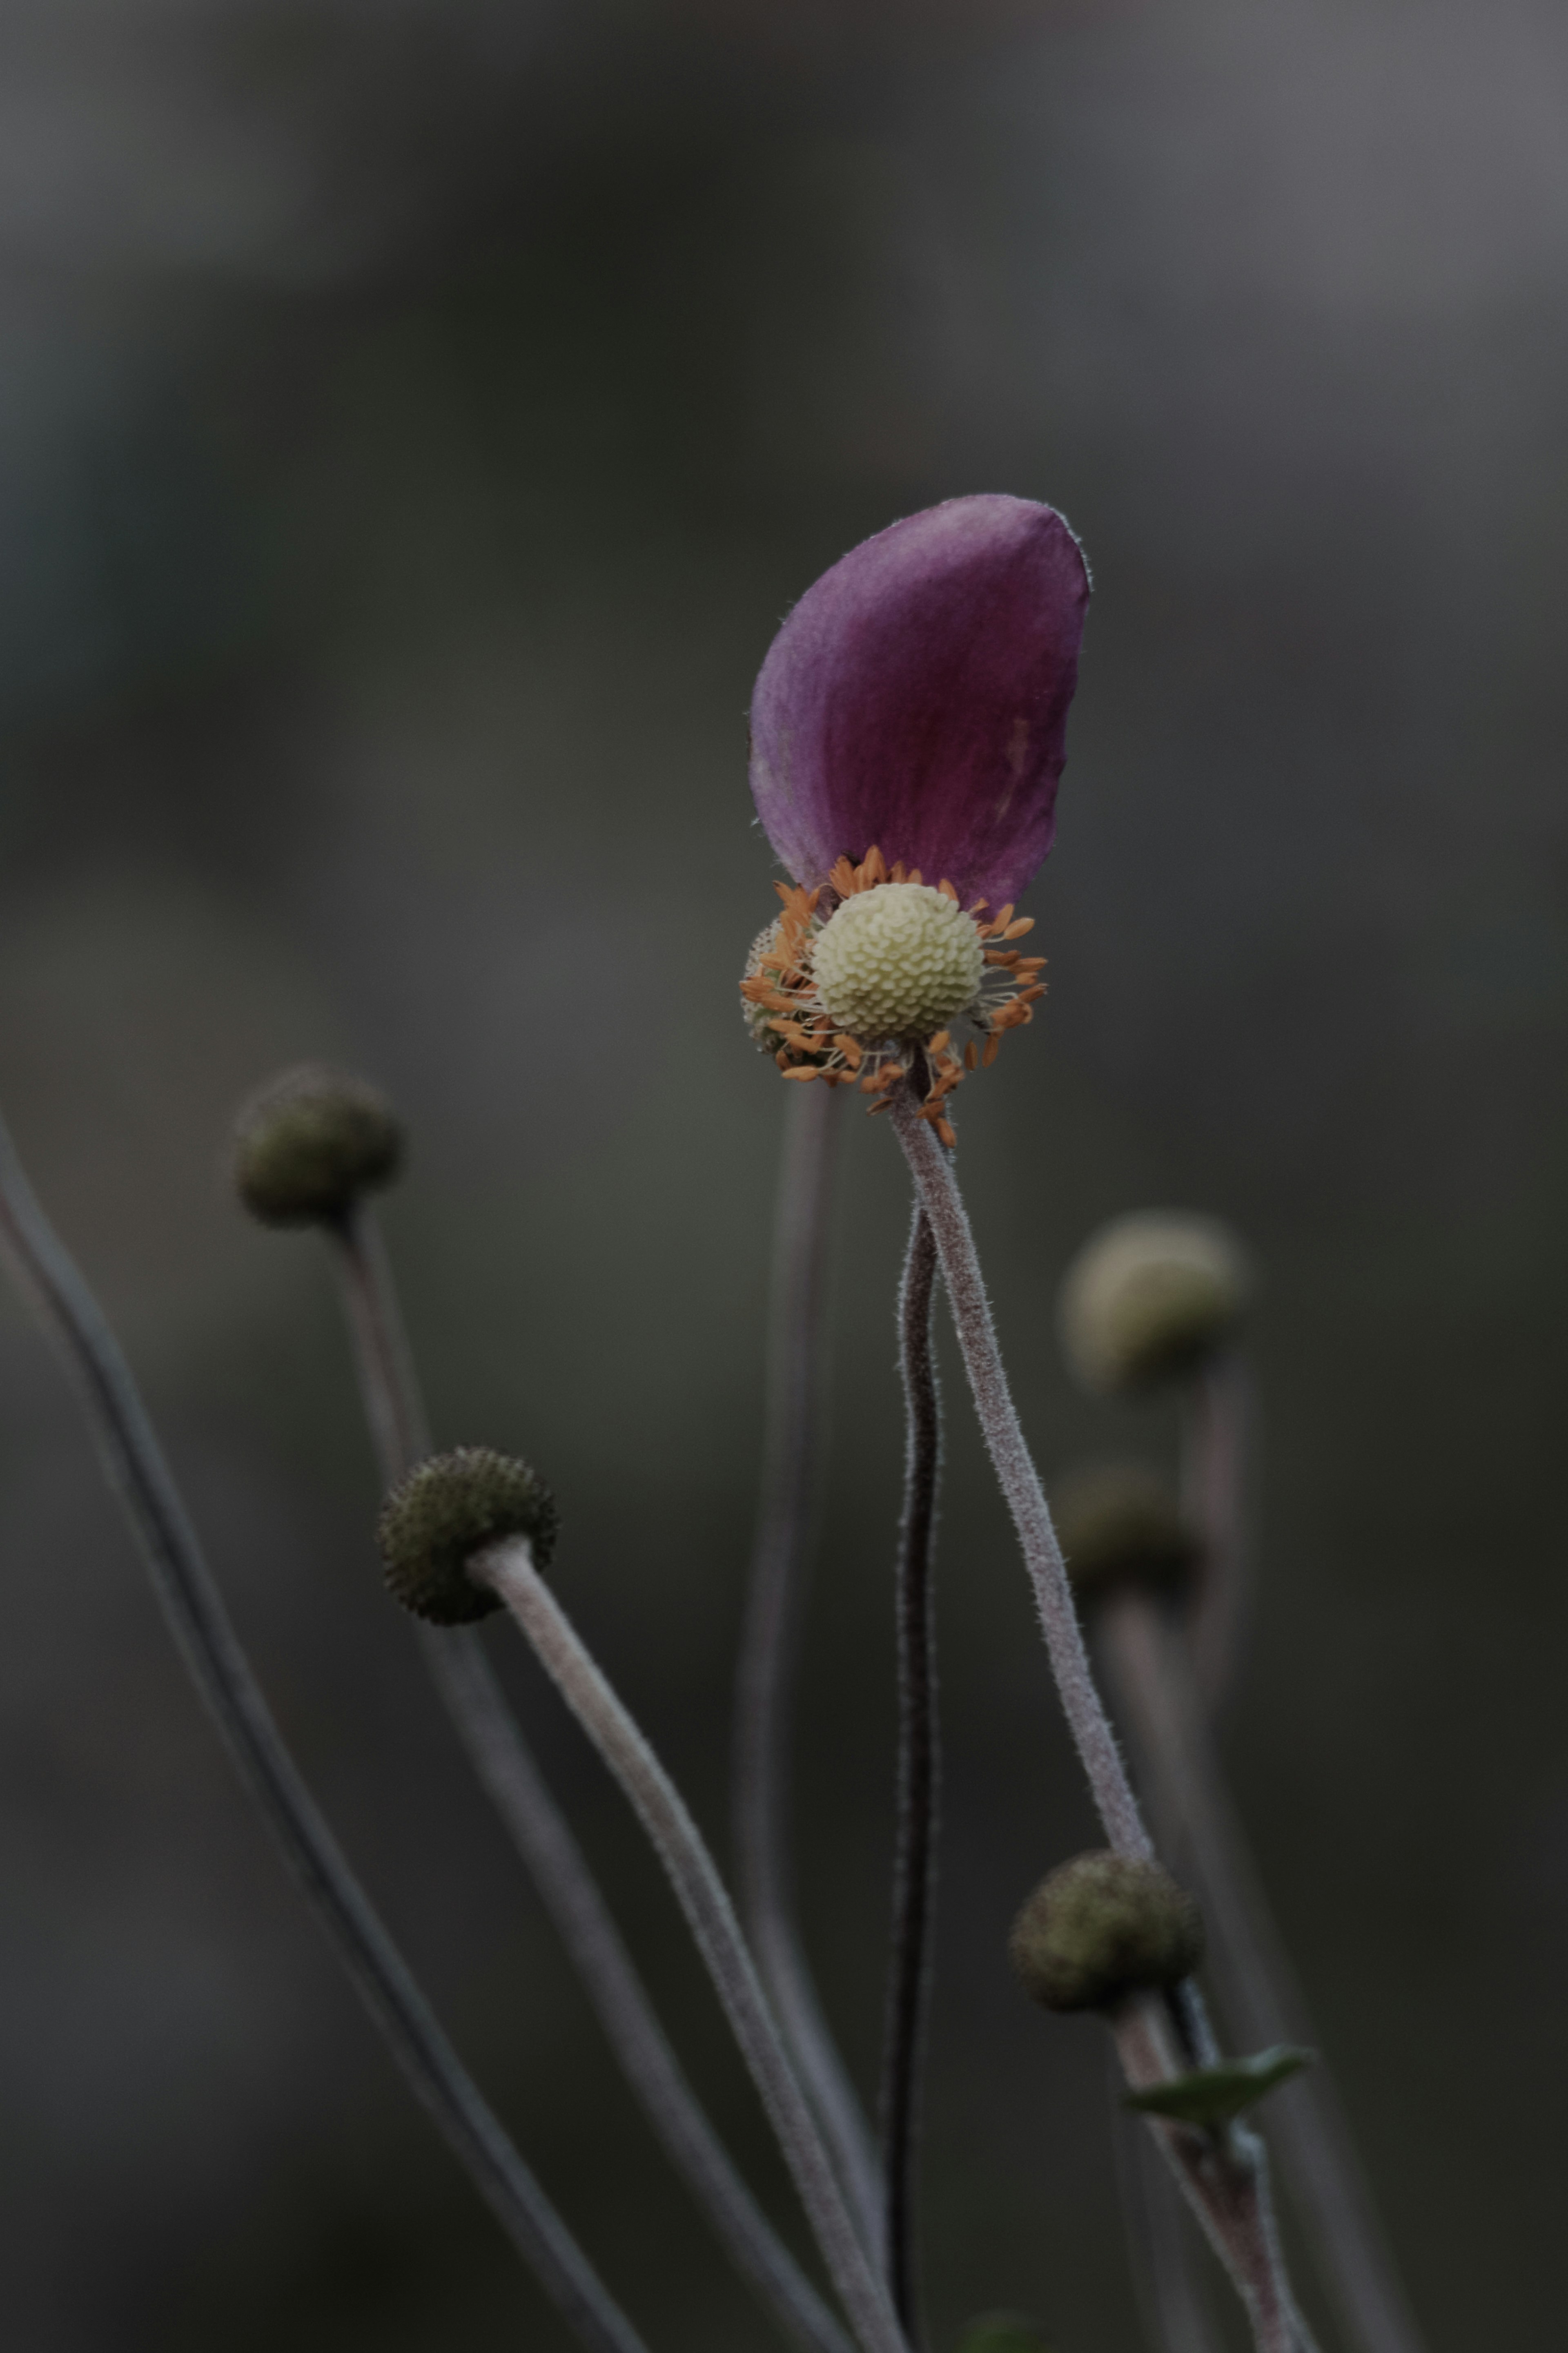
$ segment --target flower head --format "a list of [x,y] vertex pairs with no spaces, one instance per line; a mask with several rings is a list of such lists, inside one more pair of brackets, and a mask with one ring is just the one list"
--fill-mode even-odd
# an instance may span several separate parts
[[[1059,515],[1032,501],[987,495],[956,500],[900,522],[852,551],[810,588],[782,628],[763,666],[752,703],[752,786],[763,825],[795,883],[778,886],[785,912],[754,944],[741,993],[749,1030],[789,1078],[855,1083],[884,1103],[897,1079],[917,1079],[926,1117],[952,1142],[945,1101],[968,1070],[993,1060],[1004,1030],[1030,1019],[1043,959],[1023,956],[1011,944],[1032,927],[1011,903],[1048,850],[1089,582],[1080,550]],[[954,1026],[972,1033],[955,1047]]]

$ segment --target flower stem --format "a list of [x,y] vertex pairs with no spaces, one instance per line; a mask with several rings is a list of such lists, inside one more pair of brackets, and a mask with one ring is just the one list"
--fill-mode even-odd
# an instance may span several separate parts
[[[1155,1599],[1131,1588],[1108,1599],[1100,1617],[1105,1656],[1129,1725],[1148,1762],[1148,1785],[1170,1844],[1188,1858],[1211,1931],[1209,1961],[1231,2031],[1249,2048],[1312,2041],[1301,1997],[1221,1776],[1181,1630]],[[1321,2064],[1285,2085],[1271,2100],[1269,2114],[1285,2178],[1346,2332],[1363,2353],[1424,2353],[1423,2342],[1392,2261],[1331,2077]]]
[[1146,1859],[1153,1850],[1110,1725],[1095,1686],[1056,1533],[1008,1388],[973,1241],[949,1157],[919,1112],[917,1100],[905,1085],[892,1098],[892,1118],[935,1240],[943,1280],[982,1430],[1018,1535],[1063,1707],[1110,1843],[1120,1852]]
[[[1180,2194],[1156,2145],[1141,2118],[1119,2113],[1112,2120],[1116,2168],[1143,2336],[1152,2353],[1215,2353],[1216,2341],[1194,2270],[1192,2236]],[[1114,2092],[1121,2091],[1120,2063],[1113,2065]]]
[[1246,1360],[1239,1350],[1232,1349],[1203,1364],[1186,1388],[1183,1401],[1182,1482],[1183,1511],[1202,1540],[1201,1568],[1190,1612],[1189,1641],[1196,1687],[1211,1710],[1221,1701],[1231,1680],[1247,1601],[1248,1569],[1247,1472],[1256,1407]]
[[710,1854],[683,1801],[650,1746],[536,1570],[527,1540],[517,1538],[488,1546],[468,1563],[469,1576],[490,1586],[510,1611],[642,1822],[663,1864],[771,2121],[826,2265],[865,2353],[908,2353],[907,2341],[844,2198],[828,2152],[766,2000],[754,1963]]
[[799,1933],[789,1857],[790,1711],[800,1639],[807,1556],[816,1517],[821,1437],[827,1228],[838,1122],[832,1091],[813,1083],[792,1089],[776,1212],[762,1487],[736,1690],[733,1812],[737,1885],[741,1911],[773,2009],[829,2147],[863,2242],[875,2250],[883,2229],[879,2168],[865,2116],[824,2018]]
[[[752,2199],[683,2073],[571,1827],[554,1803],[475,1629],[419,1626],[426,1662],[470,1760],[530,1872],[619,2063],[668,2155],[711,2219],[738,2269],[773,2303],[790,2335],[821,2353],[848,2353],[848,2339]],[[363,1207],[329,1235],[354,1346],[362,1394],[384,1478],[391,1486],[430,1451],[428,1426],[374,1212]]]
[[219,1595],[119,1345],[77,1269],[43,1216],[0,1123],[0,1248],[18,1289],[58,1352],[84,1405],[108,1478],[126,1512],[177,1647],[241,1777],[364,2002],[415,2089],[546,2292],[593,2353],[643,2353],[642,2340],[609,2295],[468,2076],[347,1863],[281,1740]]
[[900,1359],[906,1409],[905,1489],[897,1570],[899,1755],[893,1927],[881,2107],[886,2191],[886,2265],[894,2302],[907,2333],[915,2336],[917,2295],[914,2221],[918,2166],[921,2074],[929,2004],[939,1796],[933,1556],[941,1446],[940,1402],[932,1344],[932,1315],[938,1258],[930,1221],[917,1205],[901,1281],[899,1303]]
[[[1062,1704],[1110,1842],[1119,1852],[1144,1859],[1154,1851],[1093,1679],[1055,1531],[1008,1387],[975,1250],[949,1156],[920,1113],[919,1097],[904,1083],[892,1094],[891,1115],[937,1245],[941,1271],[981,1426],[1020,1539]],[[1260,2144],[1236,2127],[1220,2139],[1160,2125],[1155,2135],[1245,2303],[1261,2353],[1298,2353],[1309,2341],[1291,2302],[1269,2204],[1266,2165]],[[1168,2000],[1126,2003],[1113,2021],[1124,2070],[1135,2088],[1206,2061],[1210,2045],[1202,1999],[1190,1980]]]

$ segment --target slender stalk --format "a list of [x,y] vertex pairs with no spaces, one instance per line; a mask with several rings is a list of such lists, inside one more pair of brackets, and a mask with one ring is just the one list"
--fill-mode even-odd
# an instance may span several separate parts
[[[1220,1772],[1181,1631],[1156,1599],[1130,1588],[1107,1599],[1100,1617],[1105,1656],[1127,1722],[1148,1759],[1148,1786],[1168,1842],[1187,1856],[1211,1929],[1209,1962],[1231,2031],[1247,2046],[1312,2041],[1304,2004]],[[1424,2345],[1389,2252],[1332,2079],[1321,2063],[1274,2094],[1268,2109],[1282,2169],[1342,2325],[1362,2353],[1424,2353]]]
[[828,1213],[838,1124],[832,1091],[816,1084],[791,1089],[776,1214],[762,1484],[736,1692],[733,1813],[737,1885],[741,1912],[776,2016],[828,2144],[862,2239],[873,2250],[881,2242],[882,2200],[879,2163],[862,2108],[824,2018],[797,1926],[789,1839],[790,1715],[800,1640],[807,1558],[816,1519],[820,1461]]
[[[981,1426],[1020,1539],[1062,1704],[1112,1849],[1141,1858],[1152,1857],[1152,1846],[1090,1670],[1054,1527],[1008,1388],[974,1246],[950,1161],[906,1082],[891,1097],[892,1119],[936,1241],[941,1271]],[[1292,2353],[1308,2340],[1290,2301],[1269,2204],[1266,2165],[1260,2143],[1234,2128],[1222,2141],[1162,2126],[1157,2136],[1247,2307],[1261,2353]],[[1131,2084],[1162,2079],[1131,2072],[1135,2063],[1175,2073],[1190,2062],[1174,2039],[1179,2021],[1189,2050],[1203,2055],[1208,2045],[1206,2021],[1196,1988],[1188,1983],[1175,2002],[1158,2005],[1163,2034],[1151,2040],[1144,2004],[1126,2004],[1118,2025],[1118,2044]]]
[[705,1842],[663,1767],[536,1570],[526,1540],[514,1539],[486,1547],[468,1563],[469,1575],[499,1594],[632,1805],[663,1864],[766,2109],[832,2279],[866,2353],[908,2353],[907,2342],[844,2197],[829,2155],[771,2011],[748,1947]]
[[1257,1407],[1246,1362],[1240,1351],[1233,1349],[1205,1362],[1186,1387],[1183,1403],[1181,1492],[1184,1514],[1201,1539],[1201,1565],[1189,1614],[1189,1641],[1196,1684],[1206,1704],[1212,1710],[1223,1697],[1232,1678],[1248,1599],[1247,1465]]
[[1118,1851],[1142,1859],[1153,1849],[1115,1738],[1095,1686],[1056,1533],[1007,1384],[978,1260],[950,1161],[906,1085],[894,1092],[891,1115],[938,1249],[941,1271],[983,1432],[1018,1534],[1063,1707],[1110,1843]]
[[[1161,2153],[1142,2120],[1120,2112],[1112,2119],[1114,2155],[1142,2333],[1151,2353],[1216,2353],[1217,2341],[1194,2273],[1192,2239],[1181,2198]],[[1113,2063],[1114,2090],[1121,2090],[1120,2063]]]
[[[848,2353],[848,2339],[752,2199],[683,2073],[580,1847],[552,1798],[494,1672],[478,1629],[421,1627],[417,1629],[427,1664],[468,1757],[531,1873],[623,2070],[673,2162],[707,2211],[738,2269],[770,2299],[791,2336],[823,2353]],[[363,1207],[328,1235],[353,1340],[362,1394],[384,1480],[391,1485],[430,1451],[427,1421],[374,1212]]]
[[59,1353],[82,1401],[107,1474],[126,1512],[176,1645],[241,1777],[364,2002],[416,2091],[546,2292],[593,2353],[643,2353],[642,2340],[609,2295],[468,2076],[347,1863],[280,1738],[205,1562],[121,1352],[89,1292],[39,1208],[0,1123],[0,1250],[18,1289]]
[[936,1695],[933,1555],[941,1448],[940,1402],[932,1343],[932,1315],[937,1268],[936,1248],[929,1220],[917,1205],[900,1285],[899,1306],[900,1363],[907,1413],[904,1504],[897,1570],[899,1753],[893,1921],[881,2109],[886,2193],[886,2267],[895,2305],[907,2333],[916,2336],[917,2282],[914,2221],[918,2168],[921,2075],[930,1998],[940,1770]]

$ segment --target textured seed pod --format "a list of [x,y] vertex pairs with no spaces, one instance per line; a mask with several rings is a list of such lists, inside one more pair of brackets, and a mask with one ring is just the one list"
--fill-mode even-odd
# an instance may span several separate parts
[[1010,1959],[1027,1993],[1048,2010],[1068,2011],[1104,2007],[1136,1990],[1170,1985],[1190,1974],[1203,1957],[1203,1924],[1195,1901],[1157,1863],[1096,1850],[1073,1858],[1049,1873],[1019,1911],[1009,1942]]
[[1177,1592],[1189,1581],[1199,1558],[1200,1544],[1164,1480],[1142,1464],[1112,1462],[1083,1468],[1060,1482],[1055,1493],[1054,1515],[1070,1580],[1080,1599],[1088,1603],[1120,1585],[1134,1584],[1161,1592]]
[[264,1225],[286,1227],[328,1222],[343,1217],[361,1196],[391,1184],[402,1167],[405,1151],[404,1131],[388,1100],[368,1083],[318,1065],[303,1065],[283,1072],[246,1103],[236,1121],[232,1166],[235,1187],[245,1208]]
[[507,1537],[527,1536],[537,1566],[546,1567],[553,1547],[559,1515],[551,1492],[528,1463],[486,1448],[463,1447],[420,1463],[390,1494],[382,1513],[378,1533],[389,1590],[406,1609],[429,1621],[451,1625],[477,1620],[501,1606],[498,1595],[468,1576],[468,1564],[480,1548]]
[[1068,1363],[1086,1389],[1106,1396],[1132,1393],[1187,1371],[1233,1338],[1253,1288],[1248,1255],[1229,1229],[1218,1219],[1192,1213],[1140,1212],[1115,1219],[1091,1236],[1069,1266],[1059,1296],[1059,1329]]

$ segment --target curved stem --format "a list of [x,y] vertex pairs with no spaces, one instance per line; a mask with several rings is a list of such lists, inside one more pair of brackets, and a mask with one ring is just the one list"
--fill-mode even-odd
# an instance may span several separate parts
[[[771,2301],[790,2335],[821,2353],[848,2353],[848,2339],[753,2200],[685,2077],[570,1825],[557,1808],[489,1662],[478,1629],[418,1627],[426,1661],[469,1759],[527,1866],[615,2053],[672,2161],[709,2214],[737,2268]],[[428,1426],[378,1224],[372,1211],[363,1208],[329,1237],[353,1337],[361,1388],[384,1478],[390,1486],[430,1451]]]
[[1181,1492],[1184,1514],[1201,1538],[1201,1566],[1190,1609],[1188,1637],[1197,1688],[1211,1710],[1222,1699],[1231,1681],[1247,1609],[1248,1579],[1247,1467],[1257,1409],[1246,1361],[1239,1350],[1230,1350],[1205,1363],[1187,1385],[1183,1402]]
[[244,1781],[359,1992],[413,2086],[549,2295],[594,2353],[643,2353],[642,2340],[605,2290],[462,2066],[375,1912],[355,1880],[283,1744],[216,1587],[121,1351],[82,1279],[40,1211],[0,1124],[0,1248],[22,1294],[59,1351],[84,1404],[108,1477],[126,1511],[176,1644]]
[[930,1222],[917,1205],[900,1285],[899,1306],[900,1360],[906,1410],[905,1489],[897,1574],[897,1640],[899,1679],[899,1759],[893,1927],[881,2107],[886,2192],[887,2271],[896,2307],[908,2334],[915,2335],[917,2294],[914,2223],[920,2122],[920,2082],[929,2005],[940,1773],[936,1695],[933,1554],[941,1447],[941,1418],[931,1327],[938,1257]]
[[834,2283],[866,2353],[909,2353],[906,2339],[846,2203],[832,2162],[766,2000],[754,1964],[707,1846],[663,1767],[536,1570],[526,1540],[513,1539],[486,1547],[468,1563],[470,1577],[491,1587],[510,1611],[642,1822],[664,1866],[764,2105]]
[[829,2147],[862,2239],[876,2249],[882,2232],[879,2169],[865,2116],[825,2021],[798,1930],[789,1853],[790,1710],[798,1653],[808,1551],[816,1517],[821,1438],[827,1226],[837,1123],[833,1091],[812,1085],[791,1089],[776,1213],[761,1497],[737,1679],[733,1810],[737,1890],[741,1912],[773,2008]]
[[[1189,1859],[1211,1931],[1209,1962],[1232,2032],[1250,2048],[1312,2039],[1300,1991],[1219,1770],[1182,1634],[1155,1599],[1131,1588],[1106,1600],[1100,1619],[1105,1653],[1127,1720],[1148,1759],[1148,1784],[1170,1844]],[[1332,2079],[1321,2063],[1281,2088],[1270,2100],[1269,2116],[1284,2174],[1345,2330],[1363,2353],[1424,2353],[1424,2345],[1394,2268]]]
[[[948,1155],[921,1115],[918,1100],[905,1083],[892,1096],[891,1115],[935,1238],[942,1278],[982,1429],[1020,1539],[1062,1704],[1110,1842],[1119,1852],[1144,1859],[1152,1855],[1152,1845],[1092,1676],[1054,1527],[1008,1388],[973,1239]],[[1222,2141],[1163,2126],[1155,2133],[1248,2311],[1261,2353],[1297,2353],[1308,2341],[1290,2298],[1271,2213],[1263,2151],[1252,2137],[1234,2129]],[[1173,2001],[1127,2003],[1115,2022],[1123,2066],[1135,2088],[1191,2063],[1174,2038],[1179,2021],[1188,2044],[1201,2054],[1207,2047],[1207,2021],[1196,1987],[1188,1982]]]
[[1012,1400],[969,1225],[950,1162],[906,1084],[892,1095],[892,1119],[934,1236],[945,1288],[982,1430],[1017,1532],[1062,1704],[1109,1841],[1115,1850],[1142,1859],[1152,1854],[1152,1844],[1111,1728],[1096,1689],[1054,1526]]

